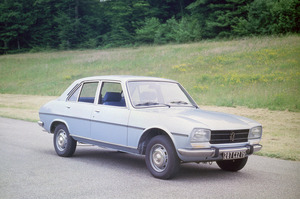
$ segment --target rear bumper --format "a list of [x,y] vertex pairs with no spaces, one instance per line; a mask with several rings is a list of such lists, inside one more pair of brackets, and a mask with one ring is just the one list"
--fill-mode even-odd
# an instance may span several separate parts
[[257,144],[253,145],[247,145],[242,147],[222,148],[217,148],[215,147],[203,149],[178,149],[178,151],[181,157],[181,159],[193,160],[193,161],[214,160],[218,160],[222,158],[222,154],[226,152],[237,152],[242,151],[246,152],[246,154],[247,156],[253,154],[253,153],[258,151],[261,150],[262,146],[263,145]]
[[37,122],[39,126],[43,127],[44,125],[45,124],[41,121],[39,121]]

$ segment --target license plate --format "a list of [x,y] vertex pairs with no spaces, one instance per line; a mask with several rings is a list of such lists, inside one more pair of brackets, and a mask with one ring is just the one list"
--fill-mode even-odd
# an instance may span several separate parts
[[223,155],[223,160],[227,160],[240,159],[244,158],[246,155],[246,151],[236,151],[234,152],[224,152]]

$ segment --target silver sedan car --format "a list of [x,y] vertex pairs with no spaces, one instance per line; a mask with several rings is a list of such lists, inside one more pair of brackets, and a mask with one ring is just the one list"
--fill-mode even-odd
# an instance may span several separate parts
[[247,162],[248,156],[261,149],[260,141],[262,134],[262,125],[247,118],[228,114],[201,110],[184,88],[177,81],[166,79],[149,77],[127,76],[98,76],[80,79],[71,84],[59,98],[46,104],[40,108],[39,114],[40,118],[39,124],[48,132],[54,134],[54,147],[57,154],[65,157],[74,155],[77,142],[90,144],[125,152],[144,155],[147,168],[154,177],[162,179],[168,179],[174,177],[183,162],[216,162],[221,169],[228,171],[237,171],[243,168]]

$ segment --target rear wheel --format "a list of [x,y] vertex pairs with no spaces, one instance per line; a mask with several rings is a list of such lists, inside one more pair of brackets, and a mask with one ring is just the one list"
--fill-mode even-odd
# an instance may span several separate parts
[[69,157],[73,155],[76,149],[76,145],[77,143],[69,134],[69,132],[65,125],[61,124],[55,128],[53,141],[55,150],[58,155],[64,157]]
[[175,176],[178,171],[180,166],[180,162],[174,147],[171,141],[168,137],[162,135],[158,135],[151,139],[146,149],[146,155],[145,159],[147,167],[150,172],[154,177],[162,179],[169,179]]
[[233,172],[241,170],[246,164],[248,159],[248,157],[246,157],[242,159],[229,160],[217,161],[217,165],[223,170],[228,171],[233,171]]

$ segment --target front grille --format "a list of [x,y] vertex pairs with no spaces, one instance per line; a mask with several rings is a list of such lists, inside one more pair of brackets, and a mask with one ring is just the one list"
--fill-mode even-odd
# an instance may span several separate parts
[[234,130],[222,131],[224,130],[216,131],[211,131],[211,137],[210,144],[216,144],[233,143],[246,142],[248,141],[248,137],[249,129],[245,129],[247,130]]

